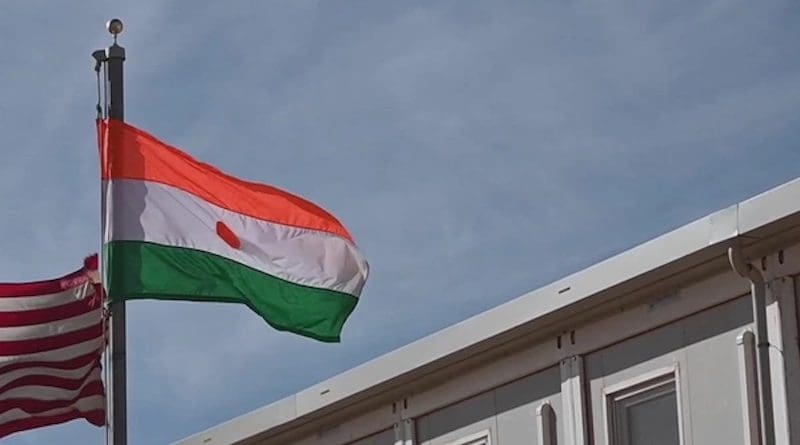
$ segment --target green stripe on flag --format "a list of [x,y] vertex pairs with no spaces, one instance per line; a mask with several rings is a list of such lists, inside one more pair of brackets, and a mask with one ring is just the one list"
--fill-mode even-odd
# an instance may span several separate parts
[[359,301],[356,297],[340,292],[296,284],[256,270],[250,267],[208,252],[136,241],[113,241],[105,245],[105,258],[108,293],[111,301],[138,299],[183,300],[202,302],[230,302],[246,304],[275,329],[292,332],[326,342],[339,342],[342,326]]

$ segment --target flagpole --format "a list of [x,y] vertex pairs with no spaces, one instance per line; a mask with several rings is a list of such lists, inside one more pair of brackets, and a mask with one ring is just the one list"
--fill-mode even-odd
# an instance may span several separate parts
[[[111,386],[111,429],[113,445],[127,445],[127,375],[126,352],[126,314],[125,301],[120,299],[110,303],[111,365],[112,369]],[[117,44],[117,36],[123,31],[123,23],[118,19],[112,19],[107,24],[107,29],[114,37],[114,42],[107,50],[107,79],[109,88],[108,117],[119,121],[124,121],[124,87],[123,66],[125,59],[125,49]]]

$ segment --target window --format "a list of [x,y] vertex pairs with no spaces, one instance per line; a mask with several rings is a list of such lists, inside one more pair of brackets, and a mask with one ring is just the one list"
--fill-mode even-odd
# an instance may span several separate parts
[[616,445],[680,445],[679,408],[675,370],[671,369],[653,374],[606,389],[606,408],[607,412],[609,444]]
[[471,435],[447,444],[448,445],[491,445],[490,440],[490,430],[485,430],[479,433]]

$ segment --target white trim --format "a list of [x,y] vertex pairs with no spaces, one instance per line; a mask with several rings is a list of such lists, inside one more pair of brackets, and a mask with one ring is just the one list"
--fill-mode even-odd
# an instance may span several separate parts
[[[448,443],[445,445],[491,445],[491,433],[489,429],[487,429],[480,432],[472,434]],[[482,440],[484,442],[477,442]]]
[[554,430],[555,414],[553,409],[549,402],[545,402],[536,409],[538,433],[537,432],[538,445],[556,445],[556,431]]
[[563,412],[565,438],[564,443],[567,445],[583,445],[587,444],[587,428],[584,383],[584,373],[583,358],[580,356],[574,356],[561,361],[560,365],[562,382],[561,389]]
[[403,434],[403,445],[416,445],[416,427],[414,419],[404,419],[402,424]]
[[404,433],[404,429],[401,423],[395,423],[393,427],[394,435],[394,445],[405,445]]
[[786,382],[793,382],[787,385],[788,412],[790,441],[800,442],[800,385],[796,384],[800,381],[800,329],[797,316],[798,306],[798,276],[790,278],[791,291],[787,291],[783,296],[784,308],[782,315],[784,319],[782,325],[784,329],[784,342],[783,346],[786,375]]
[[755,342],[755,336],[750,329],[743,331],[736,339],[739,367],[740,388],[741,394],[743,422],[745,445],[759,445],[760,441],[760,433],[759,410]]
[[[675,376],[678,366],[677,363],[675,365],[653,370],[622,381],[612,385],[603,388],[603,396],[605,397],[613,393],[622,392],[632,387],[637,386],[668,376]],[[633,395],[638,391],[633,391],[627,395]]]
[[770,344],[769,355],[771,377],[775,428],[775,441],[777,445],[788,445],[793,443],[792,438],[800,433],[800,421],[797,417],[799,408],[793,405],[790,401],[797,403],[800,398],[796,382],[800,375],[800,359],[797,346],[798,331],[797,326],[794,289],[794,283],[791,278],[781,277],[767,283],[767,319],[768,339]]
[[[687,443],[685,431],[691,428],[687,428],[686,420],[684,416],[684,413],[689,411],[688,406],[684,406],[683,399],[684,401],[684,390],[686,390],[687,397],[688,399],[688,388],[684,388],[684,385],[679,365],[677,362],[675,365],[674,375],[676,390],[676,398],[678,422],[679,442],[682,445]],[[690,445],[693,441],[689,440],[688,442]]]

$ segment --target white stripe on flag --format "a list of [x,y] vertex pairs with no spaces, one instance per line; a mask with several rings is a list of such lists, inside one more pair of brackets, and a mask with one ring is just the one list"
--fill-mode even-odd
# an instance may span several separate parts
[[96,338],[87,341],[66,347],[52,350],[35,353],[18,355],[0,356],[0,367],[12,364],[31,362],[58,362],[65,361],[97,351],[103,346],[103,338]]
[[[73,288],[57,293],[44,295],[4,298],[0,298],[0,312],[14,312],[34,310],[54,307],[59,306],[73,302],[79,299],[83,296],[84,292],[81,287]],[[90,296],[94,293],[90,289],[86,296]]]
[[96,309],[96,310],[66,319],[40,324],[16,327],[0,327],[0,338],[6,339],[23,340],[29,340],[55,336],[68,333],[93,326],[97,324],[101,318],[102,309]]
[[0,388],[1,388],[21,378],[32,375],[40,376],[53,377],[67,379],[78,379],[84,377],[94,367],[99,363],[92,362],[79,368],[71,369],[59,369],[47,367],[27,367],[0,374]]
[[0,414],[0,425],[15,421],[33,417],[48,417],[66,413],[77,410],[78,411],[84,413],[96,410],[105,410],[105,398],[100,395],[93,395],[82,398],[75,402],[72,406],[64,408],[59,408],[38,413],[32,414],[16,408]]
[[[361,252],[348,240],[328,233],[268,222],[224,209],[177,188],[158,183],[134,180],[115,180],[108,184],[111,192],[114,218],[112,226],[107,227],[106,241],[141,241],[208,252],[233,260],[267,274],[306,286],[335,290],[358,297],[367,277],[368,266]],[[233,230],[243,244],[240,249],[233,248],[216,234],[216,224],[221,221]]]
[[11,399],[35,399],[39,401],[46,401],[69,400],[74,398],[79,395],[84,388],[93,382],[101,381],[101,369],[97,366],[88,376],[81,386],[77,389],[71,390],[51,386],[29,385],[17,387],[0,394],[0,401]]

